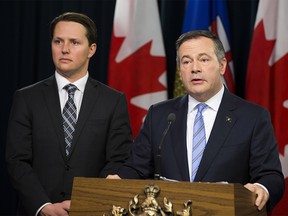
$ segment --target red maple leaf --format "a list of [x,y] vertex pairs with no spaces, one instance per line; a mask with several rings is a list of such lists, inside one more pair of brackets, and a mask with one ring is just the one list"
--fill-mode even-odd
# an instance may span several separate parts
[[288,109],[283,106],[284,101],[288,100],[288,74],[286,70],[288,66],[288,56],[287,54],[277,61],[271,66],[268,63],[275,44],[275,40],[266,40],[265,35],[263,21],[261,21],[255,30],[251,49],[247,75],[246,90],[246,99],[266,107],[270,111],[273,124],[279,147],[279,150],[282,155],[284,154],[284,147],[288,142],[288,130],[287,132],[288,124]]
[[246,98],[251,101],[261,105],[269,109],[270,107],[270,95],[271,75],[270,71],[271,69],[268,64],[273,48],[274,48],[275,40],[270,41],[266,40],[265,35],[263,21],[261,21],[254,31],[254,36],[252,41],[252,45],[250,51],[249,61],[247,74],[246,85]]
[[110,55],[108,82],[109,86],[114,88],[125,93],[127,97],[128,102],[128,106],[132,130],[134,137],[138,134],[144,118],[147,112],[147,110],[135,105],[131,104],[131,99],[137,96],[165,90],[168,89],[159,82],[159,78],[163,73],[166,69],[166,58],[162,56],[152,56],[150,53],[152,42],[152,40],[145,44],[122,61],[117,63],[115,60],[121,46],[125,38],[121,37],[118,38],[113,35],[111,44]]

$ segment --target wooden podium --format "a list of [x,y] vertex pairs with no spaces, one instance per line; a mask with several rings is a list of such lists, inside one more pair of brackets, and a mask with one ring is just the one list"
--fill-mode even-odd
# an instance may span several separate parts
[[144,188],[149,185],[156,185],[161,189],[157,200],[161,206],[165,197],[173,203],[173,208],[174,212],[184,209],[182,204],[190,200],[192,201],[192,212],[193,216],[207,215],[224,216],[232,216],[267,215],[266,208],[264,208],[259,212],[254,204],[255,195],[239,184],[206,183],[175,182],[155,180],[117,180],[94,178],[84,178],[76,177],[74,179],[71,202],[71,206],[69,214],[71,216],[88,216],[92,215],[99,216],[107,215],[111,214],[113,206],[119,206],[128,209],[129,201],[132,200],[135,195],[139,194],[139,199],[141,203],[146,197],[144,193]]

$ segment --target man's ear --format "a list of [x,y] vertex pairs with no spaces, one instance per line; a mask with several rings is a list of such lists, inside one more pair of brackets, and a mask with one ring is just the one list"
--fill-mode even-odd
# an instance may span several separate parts
[[96,43],[94,43],[90,45],[89,49],[89,53],[88,58],[90,58],[96,53],[97,47]]
[[220,74],[223,75],[225,74],[227,64],[227,60],[228,59],[224,58],[220,61],[219,65],[220,63]]

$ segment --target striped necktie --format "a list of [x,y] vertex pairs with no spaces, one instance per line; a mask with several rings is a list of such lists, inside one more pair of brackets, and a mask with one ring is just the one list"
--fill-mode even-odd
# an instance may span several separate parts
[[77,121],[77,111],[76,106],[74,102],[74,95],[77,88],[76,86],[72,84],[69,84],[64,87],[64,88],[68,93],[68,99],[63,109],[62,118],[63,116],[63,125],[65,140],[65,148],[66,156],[69,156],[70,151],[73,138],[73,134],[75,130],[75,126]]
[[206,145],[206,137],[204,123],[202,113],[208,106],[208,105],[204,103],[201,103],[197,105],[198,110],[194,121],[193,134],[193,143],[192,162],[192,168],[191,181],[194,181],[194,179],[196,175],[202,156],[204,150]]

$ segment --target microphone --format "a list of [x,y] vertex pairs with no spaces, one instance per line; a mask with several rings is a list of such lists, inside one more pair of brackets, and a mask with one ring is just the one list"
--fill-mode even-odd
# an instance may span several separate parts
[[169,130],[172,124],[175,120],[176,119],[176,115],[174,113],[170,113],[167,118],[168,123],[166,128],[163,133],[162,136],[160,143],[158,147],[158,152],[155,158],[155,166],[154,179],[156,180],[160,180],[161,176],[161,148],[162,146],[167,133]]

